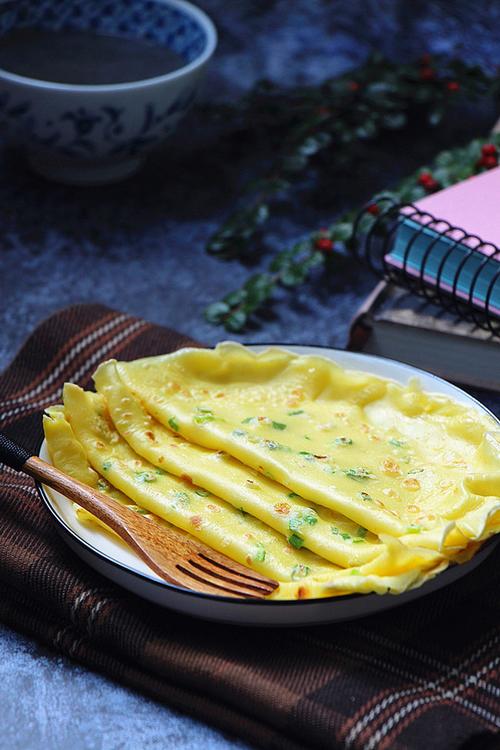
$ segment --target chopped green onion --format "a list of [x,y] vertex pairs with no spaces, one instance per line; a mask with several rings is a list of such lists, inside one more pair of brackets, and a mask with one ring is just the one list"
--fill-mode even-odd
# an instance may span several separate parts
[[293,567],[291,576],[293,580],[297,580],[306,577],[310,572],[310,568],[306,565],[298,564]]
[[311,452],[307,451],[299,451],[299,455],[303,456],[307,461],[312,461],[314,460],[314,456]]
[[168,425],[172,428],[171,429],[177,432],[179,431],[179,427],[177,422],[175,418],[174,417],[170,417],[168,421]]
[[296,411],[292,411],[288,412],[288,416],[294,416],[299,415],[304,413],[304,410],[294,410]]
[[266,551],[264,546],[261,542],[257,542],[257,550],[255,554],[254,558],[256,561],[263,562],[265,559],[266,555]]
[[271,440],[264,440],[263,442],[265,446],[266,447],[271,450],[276,450],[280,448],[280,444],[275,441]]
[[305,523],[309,525],[315,525],[318,521],[318,514],[312,509],[307,509],[304,514],[303,518],[304,522]]
[[288,526],[289,530],[293,531],[297,531],[299,529],[303,522],[300,516],[300,515],[295,514],[290,518]]
[[272,426],[274,429],[282,431],[286,429],[287,427],[288,426],[284,423],[273,421],[272,422]]
[[343,470],[344,474],[350,479],[360,482],[364,481],[368,479],[375,478],[367,469],[362,467],[356,468],[350,468]]
[[179,501],[180,503],[184,505],[188,505],[190,503],[190,499],[188,494],[186,492],[182,491],[176,491],[174,494],[174,499]]
[[339,437],[334,440],[336,445],[346,446],[348,445],[352,445],[353,443],[352,439],[347,437]]
[[316,512],[312,509],[306,509],[303,513],[299,511],[292,516],[289,521],[289,529],[292,531],[297,531],[304,524],[311,525],[315,525],[318,521],[318,516]]
[[216,420],[213,414],[214,413],[204,413],[194,417],[193,419],[196,424],[202,424]]
[[145,483],[143,482],[149,483],[153,482],[157,480],[157,478],[153,472],[145,471],[141,471],[143,472],[136,472],[136,481],[140,483]]
[[292,533],[288,538],[288,543],[292,546],[297,549],[299,549],[303,546],[304,542],[302,538],[297,534],[296,533]]

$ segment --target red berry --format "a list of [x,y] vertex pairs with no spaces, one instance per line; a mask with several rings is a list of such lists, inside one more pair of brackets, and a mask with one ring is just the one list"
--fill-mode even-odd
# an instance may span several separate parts
[[430,53],[425,53],[421,56],[420,61],[421,65],[425,66],[429,66],[431,60],[431,56]]
[[420,77],[422,80],[429,81],[434,79],[435,77],[435,72],[432,68],[428,67],[423,67],[420,72]]
[[334,244],[332,240],[326,237],[318,237],[315,241],[315,248],[323,252],[330,252],[333,250]]
[[431,172],[423,172],[419,175],[418,179],[418,183],[423,186],[425,187],[429,182],[433,180],[433,177]]
[[483,156],[481,160],[483,166],[487,169],[491,169],[497,166],[498,165],[498,161],[496,156],[490,155],[486,155],[488,156]]
[[498,164],[498,159],[496,155],[490,154],[483,155],[476,163],[476,165],[479,169],[483,167],[489,169],[496,167]]
[[451,92],[457,92],[460,88],[460,84],[456,81],[448,81],[446,85],[447,89]]
[[430,193],[436,191],[440,189],[440,183],[432,177],[430,180],[426,182],[425,187],[426,192]]
[[348,86],[351,91],[355,92],[359,90],[360,86],[360,84],[356,81],[352,80],[348,82]]
[[497,147],[492,143],[485,143],[481,148],[481,152],[483,156],[496,156],[497,154]]
[[380,209],[378,205],[375,203],[371,203],[373,204],[368,205],[366,209],[366,211],[372,215],[376,216],[380,213]]

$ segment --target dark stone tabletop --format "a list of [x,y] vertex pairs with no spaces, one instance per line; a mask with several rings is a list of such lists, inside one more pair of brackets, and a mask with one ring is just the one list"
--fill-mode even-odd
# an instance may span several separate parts
[[[237,199],[237,188],[252,162],[252,154],[240,153],[211,127],[207,127],[195,109],[162,151],[139,175],[119,185],[95,188],[72,188],[51,184],[29,173],[19,153],[0,149],[0,367],[5,367],[31,329],[50,313],[72,303],[97,301],[175,328],[210,345],[229,335],[203,321],[204,306],[239,286],[252,270],[265,267],[265,249],[271,250],[329,221],[344,207],[357,204],[421,164],[442,148],[488,132],[499,114],[491,105],[470,107],[438,131],[401,134],[375,152],[372,162],[334,184],[327,195],[311,197],[299,190],[293,206],[280,205],[266,232],[265,244],[245,266],[236,261],[225,263],[204,254],[205,241]],[[237,97],[263,76],[285,84],[317,81],[360,64],[374,48],[402,61],[428,51],[456,54],[491,68],[500,63],[498,36],[500,5],[481,0],[442,0],[423,4],[394,0],[198,0],[219,26],[220,43],[201,97],[207,101]],[[246,746],[50,653],[34,643],[0,626],[0,661],[2,720],[0,746],[10,750],[55,750],[61,748],[108,750],[144,748],[233,748]],[[290,296],[281,292],[270,313],[237,339],[248,342],[269,341],[345,346],[348,324],[358,304],[375,282],[368,272],[354,263],[343,262],[328,282],[317,278]],[[486,402],[498,411],[500,398],[483,393]]]

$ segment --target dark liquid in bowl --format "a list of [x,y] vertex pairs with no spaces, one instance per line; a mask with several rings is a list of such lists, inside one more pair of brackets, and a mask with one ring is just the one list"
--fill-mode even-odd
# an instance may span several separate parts
[[128,39],[107,35],[99,35],[92,32],[67,30],[54,31],[31,28],[27,29],[15,29],[0,38],[0,67],[13,73],[41,80],[71,84],[90,85],[111,84],[142,80],[172,72],[186,64],[182,57],[165,47],[140,39]]

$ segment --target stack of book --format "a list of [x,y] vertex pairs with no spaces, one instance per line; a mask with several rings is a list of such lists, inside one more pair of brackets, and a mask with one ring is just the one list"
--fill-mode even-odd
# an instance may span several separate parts
[[[349,347],[397,359],[430,371],[459,383],[500,390],[500,168],[496,168],[422,199],[412,206],[403,206],[398,212],[391,246],[384,248],[383,264],[389,277],[397,277],[398,285],[384,281],[379,284],[357,313],[351,328]],[[410,290],[417,285],[439,293],[431,300],[417,296],[401,287],[406,284]]]

